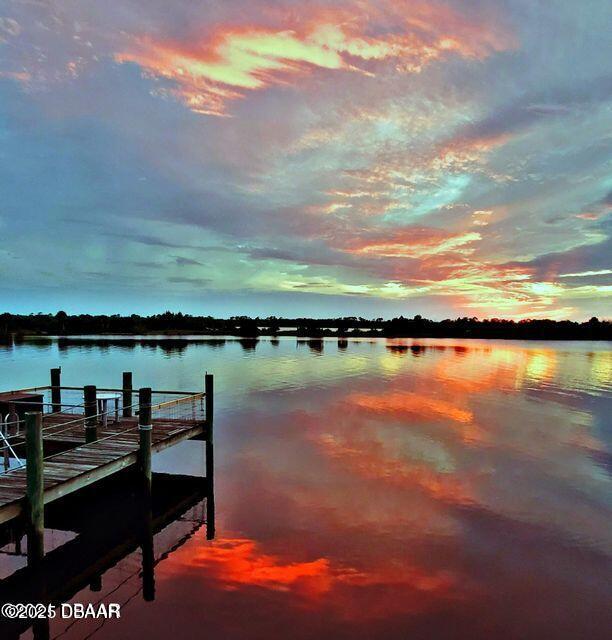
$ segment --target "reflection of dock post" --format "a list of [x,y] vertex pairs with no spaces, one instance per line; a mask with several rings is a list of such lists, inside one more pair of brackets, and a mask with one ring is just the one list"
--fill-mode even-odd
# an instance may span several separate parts
[[139,458],[142,492],[142,564],[143,596],[146,601],[153,601],[155,594],[154,571],[154,553],[151,498],[152,494],[152,467],[151,463],[152,451],[152,431],[151,388],[139,388],[139,439],[140,445]]
[[33,636],[33,640],[49,640],[50,636],[50,628],[49,617],[41,618],[35,620],[32,626]]
[[101,592],[102,590],[102,574],[94,576],[90,582],[90,590],[93,592]]
[[86,443],[91,443],[97,439],[97,418],[95,417],[97,413],[97,400],[96,395],[97,391],[95,385],[88,385],[84,387],[84,397],[85,425],[85,437]]
[[131,409],[132,401],[132,372],[123,372],[122,386],[123,392],[122,400],[123,410],[123,417],[132,417],[132,407]]
[[149,495],[149,500],[143,499],[142,530],[142,540],[141,544],[142,562],[142,577],[143,599],[148,602],[154,601],[155,597],[155,578],[154,571],[155,563],[151,500]]
[[15,522],[11,528],[10,526],[11,534],[11,538],[14,544],[14,551],[16,555],[22,555],[22,549],[21,545],[22,539],[22,532],[18,525]]
[[213,479],[212,476],[207,481],[208,483],[206,497],[206,537],[209,541],[215,538],[215,512],[214,489]]
[[27,542],[28,566],[35,567],[40,564],[44,555],[44,507],[43,446],[42,423],[42,412],[27,412],[26,417],[26,453],[27,497]]
[[61,368],[53,368],[50,370],[51,384],[51,392],[52,412],[57,412],[61,411]]
[[215,515],[214,492],[214,388],[213,375],[206,373],[205,378],[206,423],[207,433],[205,444],[206,462],[206,478],[207,488],[206,505],[207,539],[213,539],[215,536]]

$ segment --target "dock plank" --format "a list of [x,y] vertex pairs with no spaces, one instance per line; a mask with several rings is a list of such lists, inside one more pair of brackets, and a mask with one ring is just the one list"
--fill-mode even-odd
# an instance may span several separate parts
[[[139,448],[139,438],[137,418],[122,418],[97,429],[98,440],[86,444],[84,424],[74,422],[76,416],[69,414],[55,414],[43,417],[43,440],[67,447],[65,451],[46,457],[43,465],[44,501],[48,503],[114,473],[136,462]],[[180,441],[200,435],[205,429],[204,421],[161,418],[153,420],[152,446],[155,453]],[[10,519],[21,512],[27,485],[25,467],[0,473],[0,523]]]

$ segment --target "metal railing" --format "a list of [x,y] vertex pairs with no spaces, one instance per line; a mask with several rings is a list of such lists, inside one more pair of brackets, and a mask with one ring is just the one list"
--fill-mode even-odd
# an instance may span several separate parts
[[[134,411],[135,417],[120,417],[104,426],[104,435],[100,438],[95,438],[95,442],[105,441],[138,430],[139,403],[135,402],[130,405],[119,404],[112,410],[108,409],[87,415],[85,403],[74,403],[20,400],[10,401],[10,405],[18,405],[30,407],[41,407],[43,416],[42,439],[57,439],[63,434],[69,433],[78,434],[76,427],[82,426],[84,432],[88,425],[97,428],[113,414],[122,414],[129,410]],[[171,421],[202,422],[206,419],[205,392],[190,392],[170,390],[152,390],[152,396],[161,396],[160,401],[150,404],[153,428],[156,422]],[[0,472],[0,476],[14,472],[26,466],[16,452],[14,447],[24,445],[24,435],[21,429],[24,420],[15,413],[7,414],[5,422],[0,415],[0,466],[4,460],[4,470]],[[97,387],[96,391],[121,393],[121,401],[127,394],[131,396],[139,394],[139,390],[131,390]],[[52,389],[55,387],[46,386],[21,389],[8,393],[19,393]],[[65,421],[56,421],[57,417],[70,414],[79,416]],[[68,391],[84,391],[83,387],[64,387],[59,388]],[[59,410],[44,413],[45,408],[59,408]],[[56,453],[43,458],[48,460],[60,454]],[[166,399],[167,396],[179,396],[178,398]],[[16,466],[12,466],[11,459],[17,462]],[[48,418],[56,418],[51,422]]]

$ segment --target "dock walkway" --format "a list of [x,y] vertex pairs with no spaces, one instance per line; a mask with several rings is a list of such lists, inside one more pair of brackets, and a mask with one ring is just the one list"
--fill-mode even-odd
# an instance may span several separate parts
[[[114,421],[112,415],[96,415],[95,386],[93,390],[94,403],[87,404],[87,388],[51,386],[20,390],[20,393],[51,391],[52,403],[39,402],[41,408],[59,409],[42,415],[42,439],[43,453],[42,465],[43,505],[92,484],[139,462],[143,446],[142,429],[149,429],[151,435],[148,456],[189,439],[212,440],[212,376],[206,376],[206,392],[187,392],[146,390],[149,398],[157,395],[174,399],[156,403],[148,402],[146,412],[148,424],[141,425],[143,412],[137,403],[131,404],[132,395],[139,393],[128,388],[102,391],[119,391],[123,397],[122,415]],[[28,473],[27,460],[18,467],[0,471],[0,523],[6,522],[28,512]],[[26,438],[23,428],[13,435],[5,424],[5,434],[11,445],[11,452],[27,458]],[[64,412],[60,392],[65,389],[76,395],[82,393],[86,400],[82,405],[70,404],[70,411],[82,411],[82,414]],[[23,415],[16,419],[20,408],[11,407],[15,425],[23,424]],[[28,411],[32,408],[30,400]]]

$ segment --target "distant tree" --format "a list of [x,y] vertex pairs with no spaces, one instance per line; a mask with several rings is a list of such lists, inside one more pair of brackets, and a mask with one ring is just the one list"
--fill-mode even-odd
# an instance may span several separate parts
[[264,326],[274,335],[283,327],[298,326],[297,335],[315,338],[325,335],[336,335],[341,338],[357,328],[364,335],[381,335],[375,330],[382,329],[382,335],[388,337],[463,337],[525,339],[612,339],[612,322],[594,317],[585,322],[580,323],[567,320],[526,319],[518,321],[496,318],[479,321],[476,317],[462,317],[433,321],[416,314],[412,319],[401,316],[386,321],[379,317],[374,320],[352,317],[316,319],[310,318],[278,318],[273,316],[263,319],[238,316],[227,319],[214,318],[210,316],[196,316],[168,311],[150,316],[130,315],[93,315],[89,314],[69,315],[62,310],[55,314],[31,313],[24,315],[5,313],[0,314],[0,335],[4,336],[4,343],[11,343],[21,335],[56,333],[62,335],[109,333],[145,333],[193,331],[219,335],[232,334],[247,338],[257,337],[260,326]]
[[278,334],[280,330],[280,326],[278,320],[274,317],[273,317],[269,319],[268,324],[268,330],[271,335],[276,335]]
[[238,329],[238,335],[242,337],[257,337],[259,334],[259,329],[256,321],[249,319],[245,317],[242,317],[239,322]]
[[62,334],[66,332],[66,323],[68,318],[68,314],[65,311],[61,310],[56,313],[55,317],[56,327],[57,332]]

